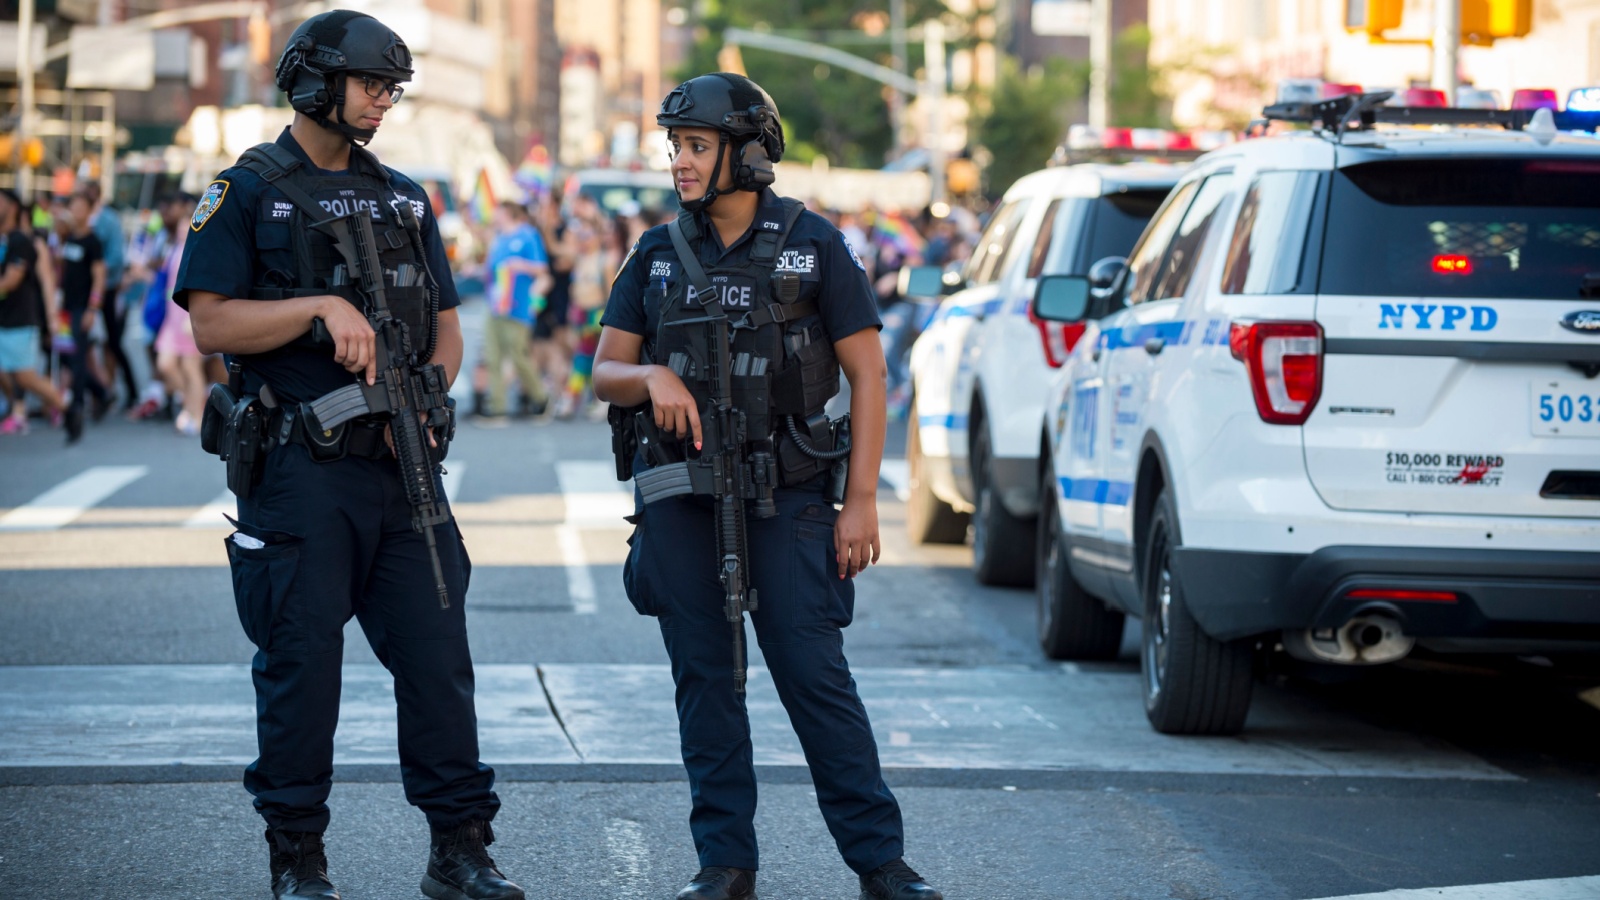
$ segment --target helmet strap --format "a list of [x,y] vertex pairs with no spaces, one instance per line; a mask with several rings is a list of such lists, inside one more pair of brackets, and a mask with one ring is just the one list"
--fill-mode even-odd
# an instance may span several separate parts
[[707,189],[699,199],[692,201],[684,201],[679,191],[680,206],[691,212],[698,212],[706,208],[717,199],[721,191],[715,186],[719,183],[723,159],[729,149],[730,141],[728,132],[719,130],[719,148]]
[[358,128],[345,122],[343,109],[346,101],[345,87],[347,83],[346,73],[341,71],[328,74],[327,79],[332,97],[333,111],[338,121],[332,122],[325,116],[318,118],[318,124],[344,134],[355,145],[364,147],[375,137],[376,129]]

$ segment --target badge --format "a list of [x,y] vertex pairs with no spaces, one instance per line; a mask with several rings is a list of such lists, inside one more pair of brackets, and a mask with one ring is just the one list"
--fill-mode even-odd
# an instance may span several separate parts
[[852,261],[857,268],[865,273],[865,268],[864,264],[859,257],[848,239],[841,234],[841,240],[847,250]]
[[197,204],[191,219],[191,230],[198,232],[221,205],[230,185],[228,181],[219,179],[210,184]]

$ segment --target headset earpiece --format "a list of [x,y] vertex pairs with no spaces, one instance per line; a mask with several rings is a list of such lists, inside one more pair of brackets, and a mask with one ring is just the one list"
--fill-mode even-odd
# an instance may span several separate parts
[[758,138],[745,142],[740,155],[740,162],[735,171],[735,188],[742,190],[758,190],[774,183],[775,175],[773,164],[763,141]]

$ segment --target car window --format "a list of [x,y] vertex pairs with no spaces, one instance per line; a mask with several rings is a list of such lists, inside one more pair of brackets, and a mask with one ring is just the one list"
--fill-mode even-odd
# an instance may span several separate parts
[[1262,174],[1253,181],[1244,198],[1229,245],[1222,281],[1222,291],[1226,294],[1280,294],[1300,291],[1301,265],[1318,184],[1318,173],[1299,171],[1276,171]]
[[1028,207],[1031,198],[1022,198],[1003,205],[996,211],[980,239],[969,264],[967,280],[972,284],[985,284],[997,280],[1000,276],[1004,262]]
[[[1090,266],[1101,259],[1113,256],[1127,257],[1144,229],[1170,192],[1170,188],[1164,187],[1157,189],[1128,189],[1105,195],[1091,202],[1093,207],[1092,217],[1088,222],[1088,249],[1074,274],[1085,274]],[[1067,271],[1064,264],[1052,264],[1050,271]]]
[[1210,227],[1233,184],[1232,173],[1219,173],[1205,179],[1172,238],[1171,246],[1161,264],[1148,296],[1150,300],[1182,298],[1195,273]]
[[[1042,223],[1035,239],[1032,243],[1028,265],[1025,277],[1031,279],[1038,278],[1044,268],[1053,236],[1057,231],[1056,225],[1066,201],[1058,199],[1051,202],[1045,211]],[[1061,231],[1066,232],[1067,228],[1062,228]]]
[[1321,294],[1467,298],[1509,298],[1580,301],[1592,279],[1600,274],[1600,162],[1592,158],[1484,159],[1433,159],[1382,160],[1346,167],[1333,174],[1320,286]]
[[1199,182],[1190,182],[1178,187],[1148,227],[1130,259],[1124,296],[1130,305],[1147,299],[1172,236],[1194,196]]

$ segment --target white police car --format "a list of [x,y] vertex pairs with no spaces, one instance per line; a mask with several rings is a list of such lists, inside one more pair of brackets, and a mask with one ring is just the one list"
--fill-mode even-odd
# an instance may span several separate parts
[[[1115,655],[1126,613],[1143,619],[1142,666],[1146,711],[1154,728],[1169,733],[1233,733],[1244,727],[1258,655],[1278,649],[1312,662],[1368,664],[1399,660],[1418,645],[1435,652],[1593,653],[1600,645],[1600,139],[1556,132],[1548,112],[1378,109],[1382,94],[1269,110],[1269,115],[1326,123],[1319,129],[1244,142],[1204,156],[1166,199],[1112,290],[1094,297],[1085,278],[1041,278],[1034,312],[1052,320],[1087,321],[1088,330],[1055,382],[1043,433],[1050,460],[1040,484],[1039,629],[1043,649],[1055,658],[1106,658]],[[1380,128],[1374,122],[1501,123],[1509,127]]]
[[1003,196],[963,273],[964,289],[945,300],[911,351],[914,400],[908,439],[911,497],[908,506],[909,534],[915,543],[960,543],[965,539],[969,514],[973,514],[975,573],[982,583],[1026,585],[1033,579],[1033,519],[1037,511],[1041,423],[1050,373],[1064,362],[1083,325],[1041,322],[1028,311],[1035,280],[1043,273],[1085,273],[1095,259],[1125,255],[1180,174],[1172,165],[1081,165],[1046,169],[1021,178]]

